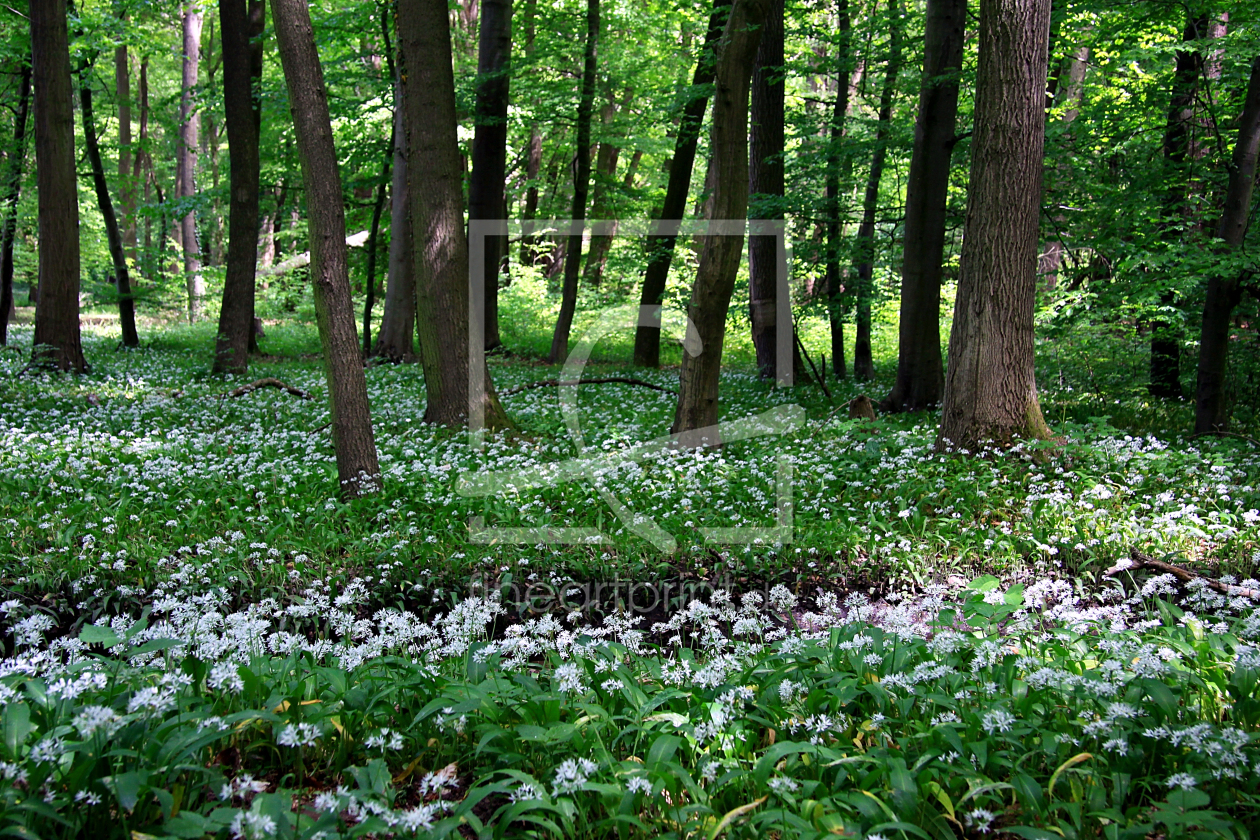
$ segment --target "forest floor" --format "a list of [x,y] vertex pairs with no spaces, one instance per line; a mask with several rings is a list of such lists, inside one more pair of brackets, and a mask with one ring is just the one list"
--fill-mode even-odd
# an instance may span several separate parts
[[[0,356],[0,595],[5,659],[0,664],[0,823],[43,836],[74,836],[97,825],[155,836],[645,836],[1240,837],[1260,825],[1257,569],[1260,564],[1260,447],[1245,439],[1189,439],[1190,405],[1145,398],[1131,340],[1099,332],[1040,347],[1038,376],[1045,415],[1062,442],[966,456],[936,454],[932,414],[850,421],[842,406],[860,391],[882,397],[890,382],[775,389],[739,367],[723,374],[723,419],[762,433],[706,452],[634,449],[668,431],[674,395],[621,383],[505,392],[558,374],[526,359],[494,357],[490,369],[517,430],[484,439],[423,425],[424,383],[418,366],[371,366],[367,374],[384,487],[349,504],[337,500],[323,375],[311,326],[271,326],[252,378],[275,377],[314,395],[312,402],[269,388],[230,398],[233,381],[206,374],[214,332],[205,325],[165,330],[137,352],[118,352],[105,327],[84,330],[91,374],[79,378],[22,375],[32,335],[24,325]],[[586,366],[584,377],[628,376],[673,389],[678,374],[616,364],[616,347]],[[1129,564],[1163,559],[1207,578],[1185,582]],[[583,449],[565,422],[557,392],[570,390]]]

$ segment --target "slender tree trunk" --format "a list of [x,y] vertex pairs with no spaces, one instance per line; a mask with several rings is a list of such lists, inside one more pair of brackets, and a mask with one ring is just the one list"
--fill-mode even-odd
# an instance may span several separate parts
[[246,373],[255,312],[255,288],[260,216],[260,138],[261,112],[259,98],[263,59],[262,35],[265,24],[263,0],[219,0],[220,29],[222,34],[223,72],[225,112],[230,154],[229,242],[223,296],[220,312],[214,363],[215,373]]
[[130,285],[129,269],[122,236],[109,191],[98,143],[93,108],[93,99],[90,83],[90,64],[85,62],[79,69],[81,114],[87,155],[92,173],[99,209],[105,225],[107,241],[115,277],[123,344],[127,347],[139,347],[139,341],[135,323],[134,306]]
[[916,411],[940,404],[944,382],[940,332],[940,295],[946,227],[948,186],[955,128],[967,0],[928,0],[925,30],[925,53],[913,152],[907,184],[897,380],[887,402],[890,411]]
[[[1208,15],[1188,9],[1183,41],[1186,47],[1177,51],[1172,91],[1163,143],[1165,163],[1169,170],[1170,187],[1165,197],[1165,211],[1170,239],[1180,241],[1183,232],[1182,228],[1189,225],[1186,201],[1188,195],[1189,177],[1185,170],[1191,147],[1191,128],[1194,121],[1194,105],[1203,69],[1203,57],[1194,44],[1208,33]],[[1149,393],[1153,396],[1164,398],[1181,398],[1183,394],[1181,381],[1182,323],[1178,305],[1178,296],[1173,286],[1180,278],[1165,279],[1166,287],[1161,296],[1161,307],[1164,311],[1152,319]]]
[[844,379],[846,375],[844,328],[843,285],[841,270],[842,227],[841,223],[842,147],[851,95],[855,65],[848,0],[837,0],[838,29],[840,34],[837,61],[838,77],[836,95],[831,116],[825,187],[826,203],[826,270],[825,279],[834,377]]
[[[745,220],[748,203],[748,114],[751,77],[764,24],[774,0],[735,0],[724,33],[715,74],[714,106],[710,147],[712,151],[711,166],[715,175],[710,220]],[[720,442],[716,436],[699,431],[716,424],[719,418],[719,379],[726,318],[743,249],[743,236],[705,236],[688,312],[701,344],[698,354],[683,353],[678,403],[672,431],[686,447]]]
[[[150,177],[141,177],[145,171],[148,158],[148,120],[149,114],[147,74],[148,58],[144,57],[141,61],[139,87],[139,103],[140,113],[139,144],[133,156],[132,167],[132,182],[137,190],[143,179],[144,203],[148,205],[151,199]],[[154,274],[151,257],[152,239],[152,220],[147,214],[144,221],[144,254],[141,271],[147,280],[151,282]],[[151,171],[151,163],[147,168]]]
[[[583,270],[583,282],[591,287],[598,287],[601,282],[608,254],[618,227],[615,217],[616,193],[619,185],[616,176],[621,150],[620,146],[608,141],[601,141],[596,156],[594,184],[591,202],[591,219],[612,222],[608,233],[592,233]],[[634,95],[631,87],[619,105],[612,97],[611,92],[605,107],[601,111],[602,131],[606,134],[611,131],[611,124],[619,110],[626,111]]]
[[4,184],[5,191],[2,210],[3,226],[0,230],[0,346],[7,345],[7,329],[11,313],[14,308],[13,281],[14,267],[14,244],[17,220],[17,207],[21,191],[26,150],[26,132],[31,100],[31,84],[32,70],[30,62],[24,62],[20,70],[18,109],[15,116],[12,152]]
[[[474,378],[469,363],[474,356],[470,338],[469,260],[462,205],[462,168],[459,154],[450,26],[445,0],[416,0],[398,5],[397,29],[402,63],[404,118],[406,128],[411,220],[415,249],[416,316],[427,395],[425,422],[457,427],[480,417],[484,428],[495,429],[510,425],[495,392],[483,358]],[[485,387],[478,389],[472,379],[480,379]]]
[[[520,249],[520,262],[524,265],[534,265],[537,259],[537,238],[533,232],[533,224],[537,211],[539,194],[537,184],[542,162],[542,137],[538,122],[534,120],[531,124],[527,149],[525,174],[526,182],[526,190]],[[537,0],[526,0],[524,14],[525,42],[526,65],[532,65],[535,51]]]
[[[1061,81],[1052,86],[1055,103],[1064,107],[1061,119],[1062,126],[1067,129],[1079,113],[1090,50],[1088,46],[1081,46],[1062,60],[1056,78]],[[1054,238],[1046,242],[1045,249],[1039,259],[1039,273],[1047,290],[1054,289],[1057,285],[1066,249],[1066,243],[1060,239]],[[1054,194],[1059,188],[1059,181],[1069,178],[1071,172],[1048,170],[1045,188],[1051,205],[1057,204]],[[1067,218],[1061,213],[1055,212],[1053,218],[1056,229],[1066,226]],[[1065,132],[1065,138],[1070,145],[1071,137]]]
[[853,367],[855,380],[864,381],[874,378],[874,370],[871,343],[871,312],[874,296],[873,272],[875,253],[875,228],[879,191],[886,159],[896,81],[902,63],[901,46],[901,11],[895,0],[889,0],[890,30],[889,54],[880,99],[874,151],[863,203],[863,216],[855,242],[857,279],[854,360]]
[[114,57],[115,69],[115,85],[119,126],[119,159],[118,164],[119,186],[119,202],[121,230],[127,257],[134,265],[137,259],[137,243],[136,204],[137,180],[133,177],[132,154],[132,112],[128,49],[126,44],[119,44],[115,49]]
[[[750,147],[750,202],[753,218],[783,220],[782,202],[784,195],[784,0],[773,0],[763,28],[752,80]],[[754,345],[757,367],[762,378],[774,379],[781,373],[777,369],[777,301],[778,237],[750,235],[748,245],[751,337]]]
[[[1209,280],[1201,328],[1200,351],[1197,375],[1195,433],[1202,434],[1227,430],[1229,425],[1229,405],[1225,386],[1228,366],[1230,328],[1233,311],[1241,301],[1242,278],[1234,273],[1213,275]],[[1260,143],[1260,56],[1252,61],[1249,84],[1229,172],[1228,188],[1217,234],[1227,249],[1241,248],[1249,224]]]
[[591,123],[596,86],[597,55],[600,21],[600,0],[587,0],[587,34],[581,92],[577,114],[577,133],[574,172],[574,190],[571,214],[572,219],[566,252],[561,306],[548,359],[553,363],[563,362],[568,355],[569,336],[576,308],[581,262],[583,231],[591,169],[590,152]]
[[372,427],[364,373],[358,345],[350,292],[342,186],[332,134],[324,81],[306,0],[271,0],[272,15],[293,116],[307,204],[315,309],[324,355],[331,405],[332,437],[343,498],[357,496],[378,488],[380,472]]
[[39,240],[39,282],[32,361],[80,374],[86,370],[80,339],[79,314],[80,264],[77,189],[66,0],[30,0],[29,7],[33,68]]
[[[717,47],[722,36],[728,8],[722,0],[715,0],[704,42],[698,56],[689,99],[684,107],[676,136],[674,153],[670,162],[666,192],[659,218],[666,223],[680,222],[685,214],[699,138],[709,98],[708,87],[714,80]],[[644,307],[658,306],[662,303],[677,238],[674,234],[650,236],[646,244],[647,262],[640,304]],[[634,365],[655,368],[660,366],[660,322],[645,324],[641,318],[635,334]]]
[[980,0],[979,52],[968,206],[957,300],[951,336],[938,447],[975,450],[984,440],[1007,444],[1018,438],[1049,438],[1049,430],[1040,411],[1035,382],[1033,317],[1043,153],[1050,0]]
[[278,187],[272,188],[276,203],[273,212],[262,221],[262,242],[260,250],[259,264],[263,267],[271,267],[280,256],[278,237],[281,232],[288,193],[288,179],[284,177]]
[[[198,151],[199,119],[193,100],[193,94],[197,81],[202,23],[202,13],[198,4],[190,2],[185,8],[183,18],[183,68],[180,113],[180,139],[177,150],[178,164],[178,198],[190,201],[196,194],[196,160]],[[190,210],[180,220],[180,233],[188,300],[188,320],[193,323],[201,317],[205,288],[201,270],[195,213]]]
[[395,77],[393,170],[391,193],[391,235],[386,292],[382,321],[374,355],[395,362],[409,360],[413,357],[413,332],[415,324],[416,302],[414,278],[415,259],[409,208],[406,138],[401,80]]
[[383,162],[370,227],[370,231],[367,244],[366,267],[366,289],[363,322],[363,355],[366,359],[371,353],[372,344],[371,329],[371,318],[375,300],[376,286],[376,266],[380,227],[390,176],[390,169],[395,138],[391,136],[390,153]]
[[[497,220],[500,233],[484,238],[485,261],[484,286],[485,339],[487,350],[501,346],[498,317],[498,290],[500,274],[507,252],[505,189],[511,46],[512,0],[482,0],[479,27],[478,81],[476,95],[476,122],[471,152],[472,170],[469,185],[469,220]],[[472,247],[481,247],[482,243],[473,242]]]

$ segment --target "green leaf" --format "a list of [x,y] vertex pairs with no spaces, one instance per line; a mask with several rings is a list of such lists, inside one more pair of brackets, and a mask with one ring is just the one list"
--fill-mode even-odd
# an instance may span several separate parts
[[9,757],[16,761],[20,759],[19,751],[32,730],[29,706],[21,702],[9,704],[4,710],[3,717],[3,732],[4,744]]
[[121,807],[128,812],[133,812],[141,792],[149,775],[148,771],[138,770],[108,777],[103,777],[101,781],[108,787],[113,787]]
[[79,639],[86,644],[100,644],[108,648],[118,644],[121,640],[111,628],[94,625],[85,625],[82,629],[80,633]]
[[177,639],[153,639],[142,644],[135,648],[128,651],[123,655],[129,658],[157,651],[170,649],[187,643]]

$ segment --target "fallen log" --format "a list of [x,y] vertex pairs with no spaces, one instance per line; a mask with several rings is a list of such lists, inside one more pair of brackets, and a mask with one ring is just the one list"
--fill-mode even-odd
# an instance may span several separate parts
[[[311,259],[310,251],[307,251],[293,256],[271,266],[258,266],[256,270],[256,277],[268,277],[283,274],[309,264]],[[369,237],[369,231],[365,230],[346,237],[346,244],[350,247],[363,247]]]
[[274,387],[305,400],[314,400],[313,396],[307,392],[287,384],[277,379],[268,377],[238,387],[220,396],[231,397],[240,397],[260,388],[267,387]]
[[1227,597],[1243,597],[1253,599],[1260,599],[1260,590],[1222,583],[1202,575],[1151,557],[1135,550],[1131,550],[1130,559],[1124,560],[1105,571],[1105,576],[1114,576],[1123,571],[1135,571],[1147,569],[1173,575],[1183,583],[1188,584],[1196,580],[1203,580],[1208,588]]
[[627,384],[646,388],[670,394],[677,394],[674,390],[635,378],[629,377],[605,377],[576,380],[568,380],[550,379],[533,382],[511,388],[502,392],[502,396],[506,396],[536,388],[545,387],[567,387],[589,384]]

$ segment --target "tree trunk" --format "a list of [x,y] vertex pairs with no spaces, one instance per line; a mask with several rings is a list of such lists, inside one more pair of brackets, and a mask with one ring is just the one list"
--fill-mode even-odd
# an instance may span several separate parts
[[257,96],[262,74],[265,15],[263,0],[219,0],[220,27],[222,35],[224,102],[230,157],[229,239],[225,279],[215,350],[214,373],[246,373],[255,312],[255,288],[259,233],[261,113]]
[[342,186],[332,134],[323,74],[315,44],[306,0],[272,0],[272,17],[290,101],[307,202],[314,302],[331,402],[332,434],[342,497],[353,497],[377,489],[380,471],[374,441],[365,378],[357,340],[349,283]]
[[[698,56],[689,98],[683,110],[676,136],[674,153],[670,162],[666,192],[659,219],[667,223],[681,222],[685,213],[699,137],[709,99],[708,88],[714,81],[717,48],[722,34],[728,8],[721,0],[715,0],[704,42]],[[644,307],[658,306],[662,303],[677,238],[674,234],[649,236],[646,248],[647,262],[640,305]],[[660,366],[660,329],[659,317],[655,323],[645,325],[642,318],[636,329],[633,360],[635,365],[656,368]]]
[[[1056,83],[1051,86],[1055,103],[1065,107],[1060,120],[1065,130],[1078,117],[1083,91],[1083,84],[1088,66],[1090,48],[1082,45],[1062,60],[1056,76]],[[1039,258],[1038,274],[1043,278],[1044,289],[1051,290],[1056,288],[1067,244],[1061,239],[1054,238],[1046,242],[1045,249]],[[1066,169],[1061,173],[1048,170],[1045,188],[1050,206],[1058,203],[1053,194],[1058,186],[1059,176],[1071,177]],[[1067,224],[1067,218],[1061,213],[1055,212],[1052,217],[1056,231]],[[1071,137],[1065,132],[1064,138],[1070,145]]]
[[[148,122],[149,112],[147,75],[148,57],[141,59],[139,86],[139,101],[140,113],[139,144],[133,156],[132,167],[132,182],[137,190],[143,179],[144,200],[145,206],[150,203],[151,198],[150,177],[143,177],[149,157],[147,148],[148,136]],[[154,274],[151,257],[152,239],[152,221],[150,216],[146,214],[144,222],[144,252],[142,272],[147,280],[151,282]],[[147,168],[151,172],[151,162]]]
[[376,266],[380,227],[387,191],[387,186],[390,180],[390,169],[395,138],[391,135],[390,154],[383,163],[374,206],[367,245],[366,264],[365,299],[363,321],[362,351],[364,358],[370,357],[372,347],[371,328],[371,320],[376,291]]
[[1034,302],[1045,118],[1044,104],[1050,9],[1050,0],[980,0],[979,51],[968,205],[957,301],[951,336],[938,447],[974,450],[985,440],[1007,445],[1018,438],[1048,439],[1049,433],[1038,402],[1034,371]]
[[[712,151],[711,166],[715,174],[710,220],[745,220],[748,203],[748,117],[750,82],[764,23],[774,0],[735,0],[724,32],[715,75],[714,106],[710,147]],[[678,404],[672,431],[686,447],[720,442],[716,435],[700,432],[719,420],[719,379],[726,318],[743,249],[743,236],[705,235],[688,314],[701,342],[698,354],[683,353]]]
[[587,33],[582,84],[577,115],[577,132],[574,171],[574,190],[571,214],[572,219],[566,252],[561,305],[548,358],[551,363],[561,363],[567,358],[570,331],[576,308],[581,263],[582,245],[591,167],[590,154],[591,123],[596,83],[597,55],[600,21],[600,0],[587,0]]
[[7,329],[11,313],[14,308],[13,281],[14,267],[14,242],[16,234],[17,206],[20,198],[26,149],[26,131],[30,108],[32,68],[30,62],[24,62],[20,68],[19,101],[14,123],[14,141],[4,184],[5,191],[2,214],[4,226],[0,230],[0,346],[7,345]]
[[32,362],[78,373],[87,370],[80,342],[79,314],[80,260],[77,191],[66,0],[30,0],[29,7],[33,69],[39,241],[39,279]]
[[270,267],[280,255],[279,243],[277,238],[282,226],[288,191],[288,182],[286,176],[277,187],[273,188],[276,202],[273,213],[262,220],[262,242],[260,248],[259,265],[265,268]]
[[830,122],[830,141],[828,147],[825,188],[826,200],[826,270],[825,279],[834,376],[839,380],[847,376],[842,297],[845,291],[841,273],[841,168],[842,146],[851,95],[855,64],[851,33],[851,23],[848,0],[837,0],[838,27],[840,35],[837,62],[838,77],[836,94]]
[[[1164,158],[1172,185],[1165,198],[1165,210],[1170,240],[1179,241],[1182,235],[1182,225],[1176,220],[1186,220],[1189,178],[1185,168],[1190,152],[1195,100],[1203,68],[1203,57],[1194,44],[1208,33],[1208,15],[1191,10],[1187,11],[1187,21],[1183,36],[1185,48],[1177,51],[1172,91],[1163,143]],[[1180,363],[1182,339],[1181,313],[1166,311],[1178,308],[1178,295],[1172,285],[1175,279],[1169,278],[1165,281],[1168,286],[1161,295],[1161,307],[1164,311],[1152,319],[1149,393],[1153,396],[1163,398],[1181,398],[1183,394]]]
[[897,380],[887,402],[890,411],[918,411],[940,404],[944,380],[940,335],[940,294],[946,226],[946,209],[956,118],[967,0],[929,0],[925,26],[925,53],[913,152],[907,184]]
[[[533,232],[533,221],[537,212],[539,192],[537,184],[542,162],[542,137],[538,122],[531,122],[527,151],[525,176],[526,180],[525,204],[522,215],[523,221],[520,243],[520,262],[524,265],[534,265],[537,259],[537,238]],[[526,64],[532,64],[535,52],[537,0],[526,0],[524,16]]]
[[409,210],[409,195],[407,182],[406,137],[401,81],[395,77],[393,170],[391,192],[391,235],[385,303],[380,330],[374,352],[376,357],[396,362],[412,359],[416,306],[414,271],[415,256],[412,244],[412,229]]
[[[1201,328],[1200,351],[1197,375],[1195,433],[1203,434],[1228,430],[1229,408],[1225,386],[1229,352],[1229,335],[1233,311],[1241,301],[1242,279],[1235,273],[1214,275],[1209,280]],[[1230,250],[1241,247],[1248,227],[1260,145],[1260,56],[1252,61],[1251,74],[1229,173],[1227,193],[1217,235]]]
[[[784,0],[773,0],[763,28],[752,79],[750,143],[750,207],[753,218],[783,220],[784,174]],[[789,373],[776,368],[778,331],[777,327],[778,237],[750,235],[748,244],[751,335],[760,377],[774,380]]]
[[93,108],[93,99],[90,83],[90,64],[84,61],[79,70],[81,114],[85,139],[85,145],[100,212],[103,219],[116,282],[122,340],[125,347],[139,347],[139,341],[135,323],[134,306],[130,284],[129,269],[122,236],[109,191],[98,143]]
[[853,371],[856,380],[865,381],[874,377],[874,370],[871,343],[871,309],[874,297],[873,268],[875,253],[874,236],[880,184],[886,159],[896,81],[902,63],[901,48],[901,11],[895,0],[890,0],[889,53],[880,100],[874,150],[863,202],[863,216],[855,242],[857,265],[855,336]]
[[115,49],[115,85],[119,126],[119,159],[118,164],[119,186],[119,203],[121,230],[127,258],[134,264],[137,258],[136,196],[137,180],[133,177],[132,154],[132,135],[131,128],[132,116],[128,49],[126,44],[119,44]]
[[[606,233],[592,233],[583,272],[583,282],[592,287],[598,287],[601,283],[606,262],[617,228],[616,196],[619,186],[616,176],[620,155],[621,147],[609,141],[600,141],[596,157],[594,185],[591,203],[591,219],[611,222]],[[629,88],[620,104],[613,99],[610,92],[609,99],[601,114],[602,131],[607,135],[612,129],[611,125],[617,113],[628,108],[633,96],[633,88]],[[632,164],[629,176],[632,181],[634,168]]]
[[[501,346],[498,318],[498,287],[502,264],[507,255],[506,207],[504,201],[505,188],[510,69],[512,0],[482,0],[479,27],[478,79],[476,93],[474,137],[471,150],[472,170],[469,185],[469,220],[498,220],[498,234],[484,237],[485,269],[483,280],[484,288],[485,338],[487,351]],[[473,241],[471,247],[483,247],[483,243]]]
[[[178,174],[178,198],[190,201],[196,194],[196,160],[198,151],[199,117],[193,101],[193,94],[197,81],[202,23],[202,13],[198,4],[190,3],[185,8],[183,18],[183,65],[180,113],[180,138],[177,148]],[[196,226],[196,214],[189,209],[180,221],[180,234],[188,299],[188,315],[190,323],[200,319],[202,312],[202,301],[205,290],[201,269]]]
[[425,422],[457,427],[466,424],[495,430],[510,425],[494,390],[484,358],[479,361],[475,377],[471,364],[484,346],[484,337],[469,332],[472,325],[478,333],[485,320],[478,316],[475,326],[470,324],[469,259],[462,204],[462,168],[459,154],[450,26],[445,0],[417,0],[399,5],[397,23],[402,69],[411,223],[415,252],[416,316],[427,395]]

